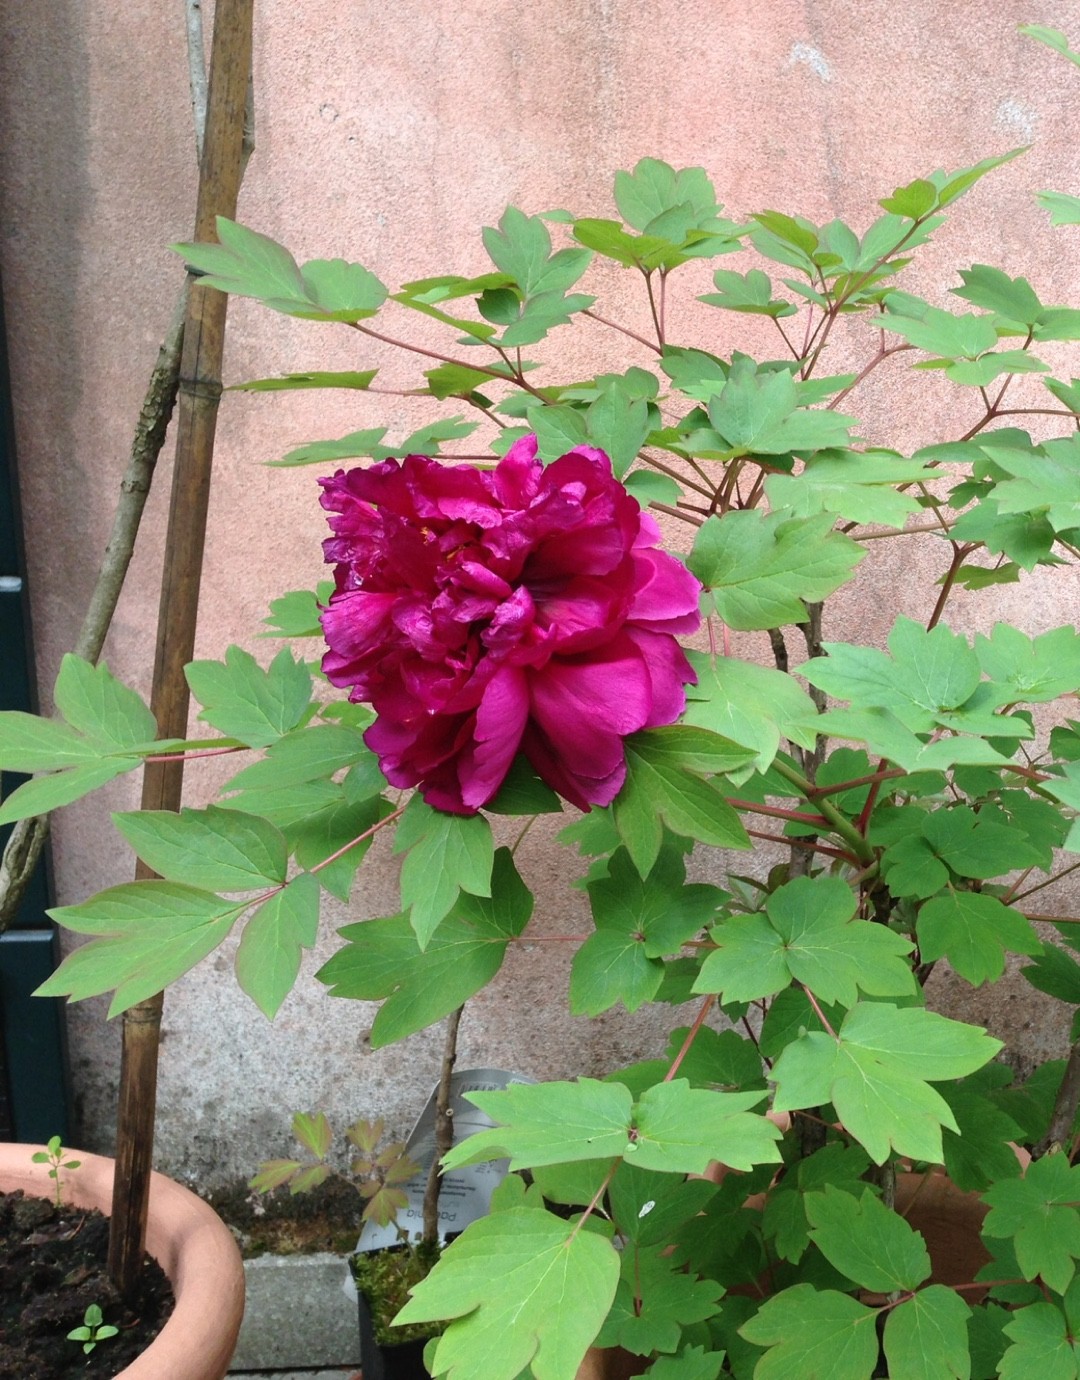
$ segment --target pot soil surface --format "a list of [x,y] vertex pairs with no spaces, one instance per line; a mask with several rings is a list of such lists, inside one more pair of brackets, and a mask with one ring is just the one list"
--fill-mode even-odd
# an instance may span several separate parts
[[[39,1198],[27,1198],[20,1192],[0,1195],[0,1380],[109,1380],[131,1364],[157,1336],[173,1309],[174,1299],[170,1283],[158,1263],[147,1257],[131,1307],[123,1304],[107,1275],[108,1219],[96,1210],[78,1210]],[[101,1308],[105,1322],[120,1328],[118,1334],[99,1343],[88,1356],[80,1343],[68,1340],[67,1333],[83,1325],[86,1308],[95,1303]]]

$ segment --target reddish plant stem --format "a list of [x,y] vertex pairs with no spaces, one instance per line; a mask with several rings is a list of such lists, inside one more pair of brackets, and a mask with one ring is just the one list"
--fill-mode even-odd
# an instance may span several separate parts
[[662,353],[661,349],[652,341],[628,328],[608,319],[591,309],[586,309],[579,314],[622,334],[635,341],[657,354]]
[[681,1047],[664,1077],[663,1081],[671,1081],[676,1075],[678,1070],[693,1044],[701,1028],[710,1009],[716,998],[714,994],[710,994],[703,999],[694,1022],[689,1029]]
[[788,846],[807,849],[812,852],[820,852],[824,854],[852,864],[857,866],[857,861],[850,853],[824,845],[819,842],[801,838],[782,835],[747,828],[747,835],[765,841],[775,842]]
[[803,986],[803,990],[808,1000],[823,1026],[826,1032],[833,1038],[839,1042],[839,1038],[826,1017],[820,1005],[814,995],[809,988]]
[[731,797],[725,797],[727,803],[737,810],[783,819],[789,821],[808,824],[828,829],[831,823],[824,816],[805,812],[789,810],[756,802],[746,801]]
[[932,630],[937,624],[941,617],[958,575],[968,554],[975,548],[972,544],[958,544],[954,542],[952,546],[954,555],[944,578],[941,590],[927,625],[927,631]]

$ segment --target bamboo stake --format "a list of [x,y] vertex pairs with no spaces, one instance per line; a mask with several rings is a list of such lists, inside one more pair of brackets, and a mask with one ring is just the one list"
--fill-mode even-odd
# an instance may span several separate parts
[[[177,448],[170,505],[151,703],[162,736],[186,737],[189,696],[183,668],[193,655],[221,372],[227,300],[224,295],[196,284],[191,287],[179,382]],[[125,1012],[118,1115],[117,1152],[108,1264],[110,1274],[121,1294],[130,1295],[143,1257],[156,1106],[158,1051],[162,998],[160,994]],[[194,239],[214,241],[216,215],[234,216],[244,161],[245,110],[251,61],[254,0],[218,0],[212,42],[206,128],[201,164]],[[142,800],[143,809],[180,809],[183,775],[182,760],[146,764]],[[139,864],[137,878],[155,875]]]

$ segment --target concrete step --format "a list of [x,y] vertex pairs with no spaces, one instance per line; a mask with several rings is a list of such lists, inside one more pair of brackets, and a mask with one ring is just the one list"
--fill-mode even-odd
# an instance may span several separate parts
[[245,1262],[247,1297],[245,1314],[230,1374],[257,1377],[269,1372],[278,1380],[306,1380],[313,1375],[352,1377],[360,1366],[359,1337],[356,1302],[344,1292],[349,1269],[343,1257],[331,1253],[300,1256],[263,1256]]

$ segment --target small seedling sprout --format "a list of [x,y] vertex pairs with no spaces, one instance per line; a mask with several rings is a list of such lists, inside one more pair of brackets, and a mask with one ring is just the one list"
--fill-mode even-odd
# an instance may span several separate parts
[[102,1311],[98,1304],[90,1304],[85,1311],[83,1325],[74,1329],[66,1335],[69,1340],[81,1342],[84,1354],[90,1354],[98,1343],[117,1335],[118,1327],[104,1323]]
[[60,1136],[55,1135],[48,1140],[46,1150],[34,1152],[31,1162],[52,1164],[47,1176],[55,1181],[55,1205],[58,1210],[62,1207],[62,1193],[60,1177],[60,1169],[73,1170],[80,1167],[81,1161],[64,1158],[67,1152],[63,1149]]

